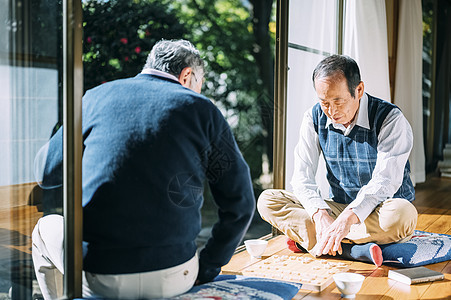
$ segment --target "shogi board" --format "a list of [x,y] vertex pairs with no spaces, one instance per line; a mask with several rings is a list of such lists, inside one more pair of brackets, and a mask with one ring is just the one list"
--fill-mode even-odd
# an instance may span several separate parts
[[348,271],[349,269],[349,262],[345,262],[320,259],[315,259],[308,256],[282,255],[283,256],[275,255],[260,261],[242,270],[242,275],[254,277],[260,277],[295,282],[303,284],[301,288],[314,291],[321,291],[328,287],[333,281],[333,274]]

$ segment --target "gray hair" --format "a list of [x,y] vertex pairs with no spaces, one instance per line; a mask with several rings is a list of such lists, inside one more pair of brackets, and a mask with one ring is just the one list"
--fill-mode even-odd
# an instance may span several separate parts
[[355,60],[348,56],[342,55],[332,55],[322,60],[316,67],[313,73],[312,79],[314,87],[315,89],[315,80],[321,78],[330,77],[339,74],[343,75],[347,81],[349,91],[352,97],[355,97],[355,90],[358,85],[361,81],[360,72],[359,68]]
[[193,44],[186,40],[161,40],[155,44],[147,58],[147,61],[143,69],[150,68],[169,73],[178,77],[184,68],[189,67],[204,72],[204,63],[200,55],[199,51],[195,48]]

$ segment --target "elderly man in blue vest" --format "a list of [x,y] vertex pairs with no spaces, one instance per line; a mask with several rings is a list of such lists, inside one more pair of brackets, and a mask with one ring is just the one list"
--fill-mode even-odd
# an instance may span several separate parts
[[[383,260],[381,249],[377,244],[398,243],[408,241],[413,234],[417,220],[417,211],[411,203],[415,197],[414,187],[410,179],[410,169],[408,159],[412,146],[413,137],[411,127],[399,108],[394,105],[365,93],[357,63],[349,57],[340,55],[332,55],[321,61],[313,72],[313,83],[319,102],[305,113],[301,127],[299,141],[295,149],[295,166],[292,181],[293,193],[283,190],[266,190],[260,195],[257,206],[262,218],[284,233],[290,239],[286,242],[292,251],[307,249],[313,256],[342,254],[344,246],[349,253],[348,243],[341,243],[345,238],[355,244],[362,245],[363,257],[379,266]],[[330,195],[325,199],[321,198],[315,178],[320,153],[324,154],[327,170],[327,178],[330,188]]]
[[[83,98],[83,239],[87,246],[83,262],[83,296],[102,296],[109,299],[134,299],[167,298],[186,292],[196,283],[210,282],[230,259],[246,231],[254,212],[255,202],[249,170],[237,146],[230,128],[220,111],[209,99],[201,95],[204,65],[199,52],[190,42],[183,40],[162,40],[154,46],[141,73],[134,77],[105,83],[87,92]],[[38,281],[45,299],[59,299],[63,294],[63,218],[58,215],[47,215],[39,220],[34,230],[32,254]],[[47,188],[56,187],[61,184],[62,147],[62,129],[52,137],[42,153],[44,167],[42,185]],[[218,220],[205,247],[197,254],[196,238],[201,229],[201,210],[205,183],[209,186],[218,209]]]

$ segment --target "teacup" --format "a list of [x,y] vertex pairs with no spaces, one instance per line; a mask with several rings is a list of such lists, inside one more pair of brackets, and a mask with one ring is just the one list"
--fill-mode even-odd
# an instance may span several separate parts
[[264,240],[252,239],[253,240],[248,240],[244,241],[244,243],[246,247],[247,252],[252,256],[256,258],[261,258],[261,256],[264,252],[267,246],[268,242]]
[[333,278],[339,291],[341,292],[341,297],[344,298],[355,298],[355,294],[359,291],[365,278],[363,275],[354,273],[338,273],[333,275]]

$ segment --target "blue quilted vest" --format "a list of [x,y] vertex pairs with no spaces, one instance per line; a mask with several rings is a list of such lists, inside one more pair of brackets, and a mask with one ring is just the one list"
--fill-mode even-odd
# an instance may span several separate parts
[[[327,173],[327,177],[330,187],[330,197],[336,202],[348,204],[352,202],[356,197],[361,188],[369,182],[376,164],[377,156],[378,135],[383,122],[388,114],[393,109],[399,109],[398,107],[388,102],[373,97],[368,94],[368,112],[370,129],[362,128],[356,124],[348,136],[345,136],[341,130],[335,128],[331,125],[326,129],[327,117],[321,109],[319,103],[314,106],[312,110],[313,121],[316,133],[318,134],[320,146],[326,161]],[[411,201],[415,200],[415,193],[413,185],[410,179],[410,165],[408,160],[404,169],[403,182],[401,186],[392,198],[402,198]]]

